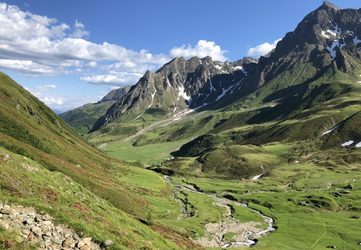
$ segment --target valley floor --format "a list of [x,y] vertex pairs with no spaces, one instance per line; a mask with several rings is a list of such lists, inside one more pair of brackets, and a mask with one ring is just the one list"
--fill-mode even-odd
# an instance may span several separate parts
[[[360,231],[361,221],[361,172],[359,167],[354,165],[329,168],[318,166],[307,161],[297,161],[283,164],[259,178],[236,180],[209,177],[177,175],[170,177],[136,166],[121,172],[114,172],[114,176],[136,194],[142,196],[146,201],[146,225],[142,230],[153,240],[162,241],[153,237],[151,231],[158,233],[168,241],[175,242],[173,246],[168,245],[167,249],[178,248],[192,249],[206,247],[225,247],[255,244],[254,249],[323,249],[334,247],[338,249],[356,249],[360,247],[361,235]],[[113,239],[116,250],[119,242],[114,236],[103,231],[104,225],[98,221],[91,227],[86,226],[84,216],[99,217],[95,215],[88,215],[86,208],[90,207],[100,215],[104,213],[102,207],[106,209],[108,223],[115,225],[122,230],[131,230],[132,222],[128,221],[127,217],[111,206],[108,202],[96,197],[81,186],[69,184],[70,180],[56,173],[52,173],[30,160],[2,150],[2,167],[4,176],[0,180],[2,188],[1,197],[10,204],[16,204],[35,207],[49,212],[76,229],[76,231],[86,229],[86,235],[97,240]],[[16,192],[16,183],[27,179],[30,188],[27,192],[33,190],[50,176],[58,183],[61,193],[57,194],[56,200],[52,200],[51,196],[46,197],[45,203],[41,203],[35,194],[33,200],[13,198],[9,194]],[[4,246],[7,236],[1,233],[0,245]],[[78,197],[69,196],[73,191]],[[73,204],[71,208],[66,208],[68,204]],[[156,246],[149,243],[152,250]],[[80,216],[75,219],[74,212]],[[56,208],[47,204],[56,204]],[[138,246],[144,244],[139,241]],[[74,204],[78,205],[73,209]]]
[[[163,228],[166,235],[174,231],[192,239],[196,244],[206,247],[225,247],[255,244],[254,249],[324,249],[328,248],[347,249],[357,249],[361,247],[361,180],[361,171],[358,165],[324,167],[305,159],[297,160],[288,163],[282,162],[275,168],[261,176],[247,179],[235,180],[206,176],[199,173],[179,173],[171,177],[166,177],[166,184],[161,184],[164,180],[163,175],[150,172],[137,167],[132,174],[121,178],[133,186],[134,190],[143,187],[147,187],[143,194],[150,203],[153,223]],[[290,149],[288,145],[267,145],[269,151],[275,154],[280,154],[284,151]],[[172,200],[167,196],[161,195],[164,185],[168,186],[172,191]],[[136,151],[138,147],[128,147],[129,151]],[[267,218],[272,219],[272,224],[267,222]],[[256,237],[258,232],[263,237]]]

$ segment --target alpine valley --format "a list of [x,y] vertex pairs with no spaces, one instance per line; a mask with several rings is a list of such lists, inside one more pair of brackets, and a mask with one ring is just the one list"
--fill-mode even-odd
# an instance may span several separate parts
[[248,57],[232,62],[219,62],[209,57],[175,58],[154,72],[148,70],[135,85],[113,90],[97,103],[87,104],[58,116],[35,97],[5,74],[0,74],[0,249],[210,249],[233,248],[276,249],[361,249],[361,9],[340,9],[326,1],[317,9],[307,15],[292,32],[287,33],[270,53],[257,59]]

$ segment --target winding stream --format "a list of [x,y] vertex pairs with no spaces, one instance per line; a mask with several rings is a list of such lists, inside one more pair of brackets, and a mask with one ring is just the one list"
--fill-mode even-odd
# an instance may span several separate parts
[[[214,201],[214,205],[225,208],[225,212],[223,217],[220,221],[213,223],[209,223],[205,225],[205,230],[208,235],[195,240],[195,242],[205,247],[220,247],[224,248],[235,247],[243,247],[241,246],[249,247],[254,245],[257,243],[257,239],[271,232],[275,231],[273,224],[274,223],[273,219],[264,215],[260,212],[247,206],[247,204],[241,203],[230,199],[217,197],[215,194],[208,194],[200,190],[194,185],[190,184],[178,185],[174,185],[170,176],[165,175],[164,178],[166,182],[175,187],[173,197],[179,201],[182,205],[181,213],[183,217],[192,217],[196,215],[197,211],[192,204],[189,203],[185,191],[192,192],[211,197]],[[241,222],[234,217],[234,210],[233,206],[241,206],[248,209],[262,217],[264,221],[268,225],[266,229],[262,228],[262,222]],[[178,194],[180,191],[185,198],[180,198]],[[227,237],[226,234],[234,236],[232,237]]]

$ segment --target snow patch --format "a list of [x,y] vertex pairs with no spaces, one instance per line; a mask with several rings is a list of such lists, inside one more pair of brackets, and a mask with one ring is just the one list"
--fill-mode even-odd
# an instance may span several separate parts
[[322,36],[328,39],[330,39],[330,37],[331,36],[327,35],[327,32],[322,30],[321,33]]
[[360,142],[356,144],[355,147],[357,148],[361,148],[361,142]]
[[333,41],[333,42],[331,46],[327,46],[326,48],[330,54],[333,60],[334,58],[335,60],[336,54],[336,47],[337,47],[341,49],[347,44],[344,43],[340,43],[340,40],[337,40]]
[[235,90],[237,90],[241,85],[243,79],[234,84],[232,90],[230,94],[233,94]]
[[184,97],[182,98],[188,101],[192,98],[186,94],[185,89],[183,85],[182,84],[179,88],[178,97],[177,96],[177,101],[179,101],[180,97]]
[[341,34],[342,30],[339,28],[337,23],[334,25],[332,25],[334,29],[335,30],[327,30],[328,33],[334,36],[339,36]]
[[166,82],[168,87],[171,88],[172,88],[172,87],[168,78],[167,76],[166,78]]
[[353,42],[355,46],[356,46],[361,43],[361,40],[357,38],[359,37],[355,36],[353,39]]
[[216,91],[216,90],[213,85],[212,82],[211,78],[209,81],[210,81],[210,92]]
[[172,113],[174,113],[177,109],[177,107],[174,101],[173,100],[173,105],[174,107]]
[[155,88],[154,93],[151,94],[151,98],[152,97],[150,105],[149,104],[148,109],[153,105],[154,99],[156,93],[156,89]]
[[329,29],[325,31],[323,30],[321,31],[321,35],[326,38],[329,39],[330,39],[331,36],[337,38],[342,32],[342,31],[338,26],[337,24],[331,26],[335,29],[331,30]]
[[340,145],[343,147],[349,146],[353,144],[355,142],[352,140],[348,140],[350,141],[345,142],[342,144]]
[[247,77],[248,72],[241,66],[238,66],[234,67],[235,72],[236,71],[240,71],[238,70],[242,71]]
[[218,70],[222,70],[222,66],[218,65],[214,65]]
[[216,102],[217,101],[225,96],[225,95],[233,86],[234,85],[231,86],[226,89],[222,88],[222,93],[216,98]]
[[[337,58],[336,57],[336,49],[337,47],[341,49],[346,45],[344,41],[340,36],[342,32],[342,31],[338,26],[338,24],[333,25],[332,23],[333,30],[331,30],[321,31],[321,35],[327,39],[334,38],[334,39],[332,42],[331,46],[326,46],[326,48],[333,59]],[[354,43],[357,42],[357,40],[354,40]],[[349,33],[350,33],[350,31],[346,31]],[[352,34],[354,34],[353,31]],[[340,41],[343,40],[343,42]]]

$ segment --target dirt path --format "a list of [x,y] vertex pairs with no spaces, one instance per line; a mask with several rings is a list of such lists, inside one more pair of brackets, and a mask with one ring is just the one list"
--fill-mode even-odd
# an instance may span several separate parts
[[[214,205],[225,209],[223,217],[220,221],[213,223],[207,223],[205,226],[205,230],[207,235],[196,240],[197,243],[205,247],[220,247],[224,248],[245,246],[249,247],[254,245],[257,243],[257,239],[275,230],[273,226],[273,219],[262,214],[258,211],[250,208],[245,204],[224,198],[220,198],[213,194],[207,194],[198,189],[194,186],[189,184],[185,184],[181,186],[177,186],[172,184],[172,178],[168,176],[164,176],[165,181],[175,187],[175,192],[183,191],[193,192],[211,197],[214,201]],[[253,212],[258,214],[267,224],[267,229],[262,228],[262,222],[241,222],[234,217],[233,206],[241,206],[252,210]],[[184,217],[190,217],[194,215],[188,213],[186,208],[192,205],[187,201],[186,203],[184,200],[180,200],[183,204],[182,210],[181,210]],[[176,194],[174,197],[178,199]]]

